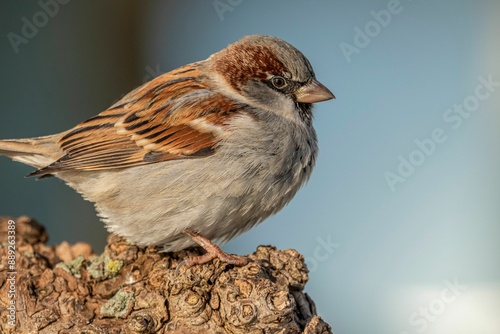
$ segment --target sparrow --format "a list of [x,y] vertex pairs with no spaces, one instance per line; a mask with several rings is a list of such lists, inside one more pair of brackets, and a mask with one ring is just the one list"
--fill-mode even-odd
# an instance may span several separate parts
[[132,91],[108,109],[64,132],[41,137],[0,141],[0,154],[36,168],[29,176],[45,177],[54,176],[63,180],[94,205],[99,216],[109,231],[124,237],[130,242],[140,246],[158,245],[169,253],[198,245],[207,250],[204,255],[184,259],[183,264],[189,266],[205,263],[215,258],[236,265],[246,265],[247,258],[223,252],[216,243],[222,243],[249,229],[283,208],[310,177],[318,153],[317,138],[313,125],[312,104],[335,98],[327,88],[316,80],[311,64],[301,52],[287,42],[272,36],[252,35],[244,37],[204,60],[186,65],[159,76]]

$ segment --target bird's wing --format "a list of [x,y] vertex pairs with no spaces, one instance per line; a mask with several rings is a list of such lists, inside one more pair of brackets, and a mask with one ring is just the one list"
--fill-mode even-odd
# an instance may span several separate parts
[[175,159],[196,158],[212,155],[230,118],[244,112],[244,106],[233,101],[221,94],[210,90],[206,78],[200,70],[198,64],[194,63],[165,74],[137,88],[107,110],[67,131],[60,139],[59,144],[64,154],[61,158],[49,165],[29,175],[41,176],[67,170],[82,170],[86,171],[112,169],[142,165]]

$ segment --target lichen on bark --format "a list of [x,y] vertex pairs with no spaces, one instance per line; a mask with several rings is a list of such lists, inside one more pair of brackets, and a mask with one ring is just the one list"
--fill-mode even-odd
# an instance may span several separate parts
[[104,253],[98,256],[93,253],[90,246],[84,243],[78,243],[72,246],[64,242],[56,246],[46,246],[47,236],[44,228],[35,221],[27,217],[14,218],[16,238],[15,281],[16,295],[15,326],[9,325],[11,299],[9,294],[11,271],[8,264],[8,218],[0,218],[0,240],[2,244],[0,268],[0,333],[253,333],[331,333],[331,328],[316,313],[314,304],[304,290],[308,277],[308,272],[302,256],[296,250],[279,250],[271,246],[259,246],[253,254],[248,255],[252,262],[240,268],[217,261],[176,271],[176,267],[185,256],[199,255],[200,250],[194,249],[171,253],[161,253],[157,247],[138,247],[115,235],[110,235]]

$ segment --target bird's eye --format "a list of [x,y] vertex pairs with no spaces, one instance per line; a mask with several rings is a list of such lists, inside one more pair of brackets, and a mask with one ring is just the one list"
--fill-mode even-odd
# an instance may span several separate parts
[[288,84],[286,79],[280,76],[274,76],[271,80],[271,82],[275,88],[280,89],[282,89],[288,85],[286,84]]

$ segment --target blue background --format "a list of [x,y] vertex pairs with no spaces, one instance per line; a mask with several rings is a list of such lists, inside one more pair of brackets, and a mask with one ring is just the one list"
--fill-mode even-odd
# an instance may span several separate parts
[[[59,5],[58,12],[44,22],[41,2],[0,2],[0,138],[14,138],[44,135],[65,130],[107,108],[130,90],[157,75],[187,63],[200,60],[246,34],[259,33],[282,37],[304,52],[313,65],[319,80],[333,91],[338,99],[316,105],[314,122],[319,136],[320,156],[310,182],[282,212],[224,246],[227,251],[242,254],[254,251],[258,244],[272,244],[280,248],[295,248],[304,255],[311,271],[307,291],[316,302],[319,314],[332,324],[335,333],[456,334],[500,334],[500,109],[500,90],[498,86],[455,128],[443,118],[454,105],[472,101],[481,76],[500,83],[500,1],[406,0],[392,1],[259,1],[255,0],[183,1],[117,1],[73,1]],[[55,178],[36,182],[22,177],[33,169],[4,158],[0,160],[0,215],[30,215],[48,227],[50,243],[88,241],[100,252],[108,234],[96,217],[92,205]],[[23,20],[41,19],[38,31],[15,49],[7,37],[12,33],[22,36]],[[388,172],[397,173],[401,159],[419,158],[416,167],[391,188],[384,175]],[[423,156],[414,140],[429,140],[438,127],[446,139]],[[397,10],[380,25],[373,15],[389,7]],[[348,44],[358,49],[347,57],[341,47]],[[366,38],[356,37],[358,29],[369,33]],[[217,11],[215,4],[227,5]]]

